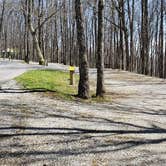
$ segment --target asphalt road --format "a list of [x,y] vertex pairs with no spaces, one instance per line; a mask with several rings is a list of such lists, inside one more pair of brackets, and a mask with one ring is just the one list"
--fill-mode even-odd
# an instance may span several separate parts
[[6,60],[0,59],[0,83],[3,83],[12,79],[27,71],[28,70],[36,69],[41,68],[40,66],[36,65],[28,65],[24,63],[21,61],[9,61],[7,58]]

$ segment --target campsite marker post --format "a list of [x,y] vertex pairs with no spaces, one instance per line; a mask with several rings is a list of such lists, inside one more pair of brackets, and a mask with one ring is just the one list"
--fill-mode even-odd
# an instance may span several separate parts
[[74,77],[75,67],[74,66],[70,66],[69,68],[70,74],[70,85],[74,85]]

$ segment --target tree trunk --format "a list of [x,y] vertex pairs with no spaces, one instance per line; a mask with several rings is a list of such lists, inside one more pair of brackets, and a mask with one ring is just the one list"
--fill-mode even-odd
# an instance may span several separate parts
[[78,97],[82,98],[87,99],[90,97],[89,94],[89,87],[88,64],[86,52],[86,47],[84,29],[83,13],[82,5],[80,0],[75,0],[75,10],[76,14],[77,32],[77,37],[79,48],[79,67],[80,77],[78,89]]
[[103,97],[105,92],[104,83],[104,0],[99,0],[98,5],[98,43],[97,60],[97,83],[96,96]]
[[36,32],[33,27],[31,19],[31,17],[32,11],[31,13],[32,9],[31,10],[32,6],[32,0],[27,1],[29,2],[28,5],[28,26],[32,36],[34,40],[34,45],[39,59],[39,63],[40,65],[44,65],[45,63],[45,61],[43,55],[41,51],[41,49],[39,45],[39,43]]
[[164,53],[164,42],[163,44],[164,38],[163,39],[164,35],[163,25],[164,11],[164,2],[165,1],[161,0],[161,4],[160,19],[160,25],[159,40],[159,57],[158,62],[159,66],[158,64],[159,77],[162,78],[164,77],[163,71],[163,67]]
[[134,71],[136,66],[135,63],[136,57],[135,59],[134,48],[134,33],[133,35],[134,29],[134,21],[135,7],[135,0],[132,0],[132,12],[130,9],[129,0],[128,1],[128,10],[129,20],[130,34],[130,71]]
[[148,28],[149,30],[148,25],[148,0],[142,0],[142,23],[141,38],[141,74],[149,75],[148,74],[148,69],[149,53],[149,39]]
[[5,8],[6,0],[3,0],[2,9],[0,20],[0,38],[1,40],[1,35],[3,23],[4,16]]
[[124,0],[121,0],[122,10],[121,16],[122,18],[122,22],[124,34],[125,44],[125,53],[126,51],[125,64],[126,62],[125,69],[128,70],[129,70],[130,61],[129,58],[129,49],[128,34],[128,30],[126,26],[125,11],[124,7],[125,9],[124,4],[125,6],[124,2],[125,4]]

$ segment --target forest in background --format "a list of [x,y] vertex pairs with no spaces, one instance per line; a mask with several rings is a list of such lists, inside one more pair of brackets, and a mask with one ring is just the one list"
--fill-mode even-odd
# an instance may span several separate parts
[[[104,7],[104,63],[106,68],[121,69],[135,72],[143,74],[162,78],[166,78],[166,0],[106,0]],[[77,38],[75,8],[75,0],[32,0],[32,7],[31,16],[33,27],[36,28],[36,35],[39,42],[39,46],[45,59],[49,62],[54,62],[58,63],[79,65],[79,52]],[[1,51],[6,50],[9,48],[14,50],[14,58],[26,60],[38,61],[37,51],[34,46],[34,40],[27,26],[28,20],[26,13],[29,10],[23,4],[27,2],[23,0],[0,0],[0,47]],[[90,67],[96,67],[96,56],[98,41],[98,9],[97,0],[82,0],[83,7],[84,25],[86,47],[86,51]]]

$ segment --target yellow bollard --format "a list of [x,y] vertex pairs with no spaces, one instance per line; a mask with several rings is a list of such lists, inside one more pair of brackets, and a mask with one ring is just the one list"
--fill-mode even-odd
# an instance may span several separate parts
[[70,85],[74,85],[74,77],[75,67],[74,66],[70,66],[69,68],[70,74]]

